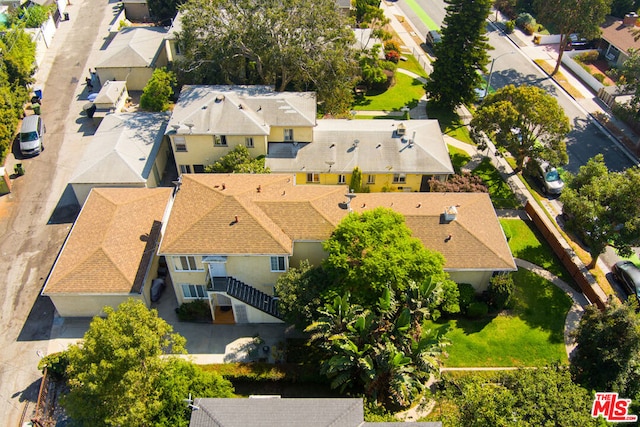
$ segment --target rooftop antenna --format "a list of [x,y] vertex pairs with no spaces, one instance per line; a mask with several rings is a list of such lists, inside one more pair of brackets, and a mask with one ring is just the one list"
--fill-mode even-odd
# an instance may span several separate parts
[[329,170],[330,172],[331,168],[335,163],[335,161],[325,161],[325,163],[329,166]]
[[191,134],[192,133],[192,129],[195,125],[194,124],[189,122],[190,123],[185,123],[185,127],[186,125],[189,129],[189,133]]
[[183,402],[187,403],[187,406],[193,410],[198,410],[201,408],[194,404],[194,399],[193,401],[192,396],[190,392],[189,395],[187,399],[183,399]]
[[349,212],[352,212],[351,206],[351,202],[356,196],[357,198],[356,194],[354,194],[352,189],[351,189],[348,191],[350,192],[345,195],[347,198],[347,203],[346,201],[347,208]]

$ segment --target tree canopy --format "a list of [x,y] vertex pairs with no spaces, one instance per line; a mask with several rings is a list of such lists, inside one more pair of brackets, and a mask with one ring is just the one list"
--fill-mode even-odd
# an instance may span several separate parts
[[486,30],[486,21],[492,4],[492,0],[446,0],[447,6],[442,32],[442,41],[434,46],[434,52],[437,58],[433,65],[433,71],[430,75],[426,87],[428,93],[431,99],[444,108],[452,111],[461,104],[473,102],[476,98],[475,89],[479,87],[482,81],[479,72],[486,72],[486,66],[489,62],[487,52],[491,47],[485,34]]
[[177,84],[175,74],[163,67],[154,70],[151,78],[144,88],[140,100],[140,105],[142,109],[155,112],[166,111],[169,109],[170,100],[174,93],[174,89]]
[[562,165],[568,163],[568,156],[566,150],[565,137],[571,128],[569,120],[555,98],[540,88],[532,86],[519,86],[509,85],[487,96],[470,123],[472,134],[476,140],[480,138],[482,132],[495,141],[496,145],[504,147],[515,157],[518,169],[522,168],[527,157],[542,158],[556,165]]
[[63,405],[71,419],[83,425],[135,426],[154,425],[165,426],[188,425],[188,413],[182,399],[188,397],[188,392],[197,393],[199,397],[231,397],[233,389],[229,382],[214,374],[201,372],[199,368],[183,360],[160,357],[168,354],[184,352],[185,338],[171,332],[173,328],[157,316],[157,311],[147,309],[142,302],[131,299],[119,305],[117,311],[105,306],[105,318],[97,317],[93,319],[81,345],[73,345],[65,352],[68,359],[67,375],[70,392],[63,398]]
[[569,370],[565,367],[557,365],[532,369],[520,369],[516,371],[504,371],[490,376],[470,375],[462,377],[451,377],[443,382],[444,395],[457,405],[458,412],[453,419],[444,420],[446,425],[458,427],[511,426],[529,427],[540,426],[596,426],[598,422],[589,415],[593,398],[589,391],[573,382]]
[[448,275],[443,271],[445,259],[440,253],[425,249],[419,239],[411,236],[411,231],[405,223],[404,217],[390,209],[378,208],[362,213],[352,213],[343,219],[323,246],[328,255],[323,263],[323,267],[331,282],[331,286],[337,295],[351,294],[354,302],[366,306],[376,303],[386,288],[395,293],[401,293],[411,280],[420,283],[430,277],[436,282],[443,282],[447,288],[452,287],[457,291],[455,284],[448,279]]
[[179,63],[179,78],[186,83],[197,84],[259,84],[274,85],[279,92],[288,89],[317,91],[319,103],[326,113],[347,112],[352,100],[352,89],[357,77],[357,68],[353,46],[354,36],[345,19],[338,11],[333,0],[320,0],[312,2],[304,0],[268,0],[257,2],[250,0],[189,0],[183,6],[182,30],[177,37],[184,51],[184,60]]
[[611,9],[611,0],[534,0],[534,6],[537,11],[537,15],[538,21],[542,22],[545,26],[553,28],[554,32],[561,35],[559,47],[558,57],[555,68],[551,75],[554,75],[559,69],[563,54],[566,49],[570,34],[577,33],[582,37],[589,39],[596,39],[600,34],[600,25],[605,21],[606,15],[610,13]]
[[634,50],[623,64],[621,69],[616,73],[624,78],[622,80],[624,89],[634,94],[633,98],[630,103],[631,108],[635,114],[636,118],[640,116],[640,50]]
[[264,156],[257,158],[252,158],[247,148],[243,145],[238,145],[227,154],[219,159],[211,165],[205,166],[205,172],[210,173],[269,173],[270,169],[265,167],[265,161]]
[[617,249],[618,253],[624,256],[632,255],[632,246],[640,245],[640,192],[640,169],[636,167],[627,169],[623,172],[610,172],[604,163],[603,154],[598,154],[579,169],[577,175],[567,177],[567,183],[560,198],[562,202],[568,228],[578,233],[587,245],[592,257],[591,266],[594,266],[598,257],[609,244]]
[[611,301],[603,312],[592,306],[587,307],[576,331],[575,337],[577,345],[571,360],[571,370],[577,381],[592,390],[618,392],[621,398],[632,399],[635,404],[632,412],[636,413],[640,408],[640,316],[631,304],[621,304]]
[[183,0],[147,0],[147,2],[151,16],[155,19],[163,23],[164,23],[172,19],[176,16],[178,7],[185,1]]

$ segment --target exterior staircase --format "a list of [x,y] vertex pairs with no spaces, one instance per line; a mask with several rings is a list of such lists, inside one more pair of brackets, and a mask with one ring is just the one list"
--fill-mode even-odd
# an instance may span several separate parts
[[263,292],[232,277],[218,278],[213,278],[213,289],[217,291],[222,291],[226,292],[228,296],[232,297],[272,316],[282,320],[283,318],[278,309],[278,298],[268,295]]

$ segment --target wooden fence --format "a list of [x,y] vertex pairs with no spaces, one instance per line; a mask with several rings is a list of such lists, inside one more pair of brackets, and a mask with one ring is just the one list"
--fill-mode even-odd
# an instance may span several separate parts
[[534,204],[527,202],[525,206],[525,210],[536,226],[570,274],[588,300],[602,310],[605,308],[608,299],[593,277],[571,248],[563,240],[556,229],[540,209]]

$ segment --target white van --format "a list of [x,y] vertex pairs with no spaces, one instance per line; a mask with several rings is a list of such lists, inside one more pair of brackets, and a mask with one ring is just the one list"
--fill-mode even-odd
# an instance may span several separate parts
[[26,156],[38,155],[40,152],[44,150],[43,142],[44,134],[46,130],[43,122],[41,116],[37,115],[30,115],[23,119],[19,136],[20,148],[21,153]]

